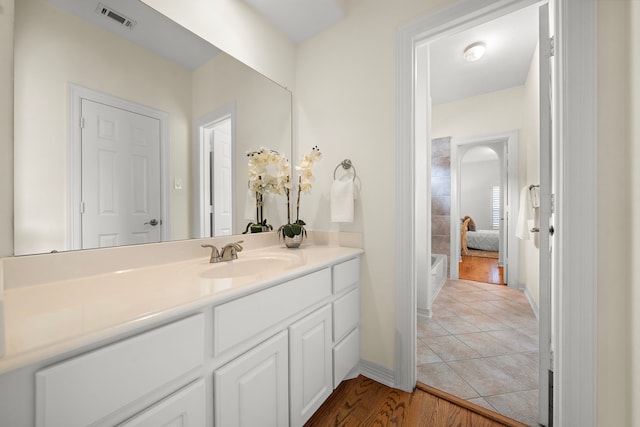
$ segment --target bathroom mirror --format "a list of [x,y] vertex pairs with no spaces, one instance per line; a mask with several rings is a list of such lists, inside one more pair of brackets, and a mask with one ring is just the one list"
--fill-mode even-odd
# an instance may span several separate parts
[[[15,255],[122,245],[242,233],[251,219],[251,198],[247,188],[247,152],[265,146],[291,157],[291,93],[137,0],[19,0],[15,5],[14,149],[14,190]],[[274,197],[265,199],[265,215],[273,226],[286,222],[285,202]]]

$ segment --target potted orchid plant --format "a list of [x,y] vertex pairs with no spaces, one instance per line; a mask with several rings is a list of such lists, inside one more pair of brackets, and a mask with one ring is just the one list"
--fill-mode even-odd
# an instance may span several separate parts
[[290,167],[288,159],[276,151],[263,147],[258,150],[246,153],[249,158],[248,166],[249,168],[249,189],[255,193],[256,213],[256,223],[252,222],[248,224],[243,234],[260,232],[273,230],[273,228],[264,217],[264,197],[266,193],[282,194],[283,188],[288,184]]
[[297,182],[295,221],[291,223],[291,181],[289,176],[282,178],[282,189],[287,199],[287,224],[282,225],[278,230],[278,234],[283,238],[287,247],[294,248],[299,247],[304,236],[306,236],[305,222],[300,219],[300,198],[302,193],[308,193],[311,189],[313,177],[313,173],[312,169],[315,162],[321,158],[321,153],[316,145],[311,151],[303,157],[300,164],[294,168],[298,173],[298,184]]

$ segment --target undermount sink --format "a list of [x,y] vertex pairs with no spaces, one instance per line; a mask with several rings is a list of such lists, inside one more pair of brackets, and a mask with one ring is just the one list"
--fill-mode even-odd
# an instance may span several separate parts
[[244,257],[239,253],[239,258],[231,261],[210,264],[210,267],[200,272],[199,275],[204,278],[215,279],[264,276],[268,274],[282,271],[303,265],[304,263],[304,258],[298,255],[280,254],[266,254]]

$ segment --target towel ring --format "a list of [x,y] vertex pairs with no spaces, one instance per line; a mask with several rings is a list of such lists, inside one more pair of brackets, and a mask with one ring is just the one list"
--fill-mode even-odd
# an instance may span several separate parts
[[334,170],[334,181],[336,178],[336,173],[338,169],[338,168],[342,167],[343,169],[348,170],[352,168],[354,173],[353,181],[355,181],[357,175],[355,167],[349,159],[346,159],[339,163]]

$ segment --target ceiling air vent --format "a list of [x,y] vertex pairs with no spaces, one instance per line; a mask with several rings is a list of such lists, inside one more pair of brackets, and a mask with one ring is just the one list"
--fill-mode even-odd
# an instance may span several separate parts
[[136,21],[129,18],[107,6],[99,2],[96,12],[104,16],[109,18],[123,26],[132,29],[136,25]]

